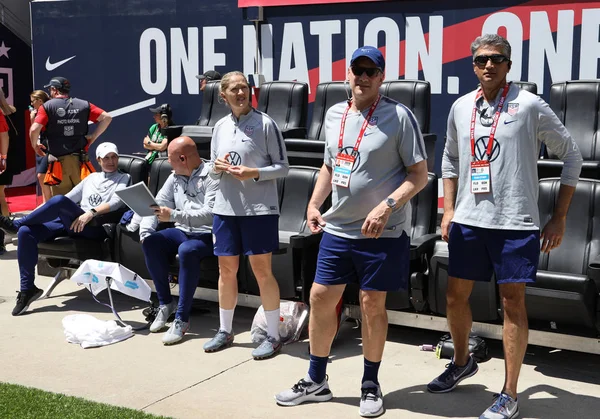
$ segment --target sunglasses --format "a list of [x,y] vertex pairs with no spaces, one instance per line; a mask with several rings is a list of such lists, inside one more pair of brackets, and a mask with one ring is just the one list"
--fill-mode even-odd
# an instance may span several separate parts
[[373,68],[369,67],[364,67],[352,66],[351,69],[352,73],[356,76],[361,76],[365,72],[368,77],[372,77],[380,72],[380,69],[376,67]]
[[500,64],[505,61],[509,61],[509,59],[505,56],[501,54],[494,54],[492,55],[480,55],[475,57],[473,61],[476,65],[480,66],[484,66],[487,64],[488,60],[491,60],[493,64]]

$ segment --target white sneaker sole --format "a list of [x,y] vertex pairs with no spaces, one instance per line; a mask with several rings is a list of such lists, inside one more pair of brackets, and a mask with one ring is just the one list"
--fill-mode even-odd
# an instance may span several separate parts
[[294,400],[285,402],[286,401],[281,401],[276,399],[276,403],[281,406],[296,406],[306,402],[325,402],[330,400],[334,397],[330,390],[328,393],[320,395],[316,394],[306,395],[308,396],[302,396]]
[[359,415],[362,417],[377,417],[381,415],[385,412],[384,406],[382,404],[382,407],[376,412],[363,412],[359,410]]

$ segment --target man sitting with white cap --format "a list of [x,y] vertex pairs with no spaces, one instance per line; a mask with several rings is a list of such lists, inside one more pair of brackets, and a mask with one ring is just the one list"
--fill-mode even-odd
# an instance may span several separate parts
[[92,173],[65,195],[54,196],[43,205],[28,215],[19,219],[12,220],[4,216],[0,216],[0,228],[9,234],[18,234],[18,244],[17,255],[20,273],[20,292],[18,293],[16,305],[12,312],[13,317],[25,312],[31,303],[42,295],[42,290],[34,285],[34,275],[38,257],[37,243],[51,240],[61,236],[82,237],[101,240],[107,236],[103,227],[88,225],[95,216],[115,211],[123,204],[114,192],[123,189],[130,184],[130,175],[118,171],[118,150],[115,144],[108,142],[98,145],[96,152],[97,160],[103,172]]

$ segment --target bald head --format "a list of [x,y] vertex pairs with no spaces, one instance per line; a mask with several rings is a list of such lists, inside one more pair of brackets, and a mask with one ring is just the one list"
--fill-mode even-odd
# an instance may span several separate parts
[[177,156],[178,155],[183,155],[198,154],[196,146],[194,142],[191,138],[186,136],[181,136],[183,137],[178,137],[171,141],[171,142],[168,146],[168,154]]
[[168,157],[172,167],[177,174],[189,176],[192,172],[202,164],[202,161],[198,153],[195,142],[189,137],[183,136],[173,139],[168,146]]

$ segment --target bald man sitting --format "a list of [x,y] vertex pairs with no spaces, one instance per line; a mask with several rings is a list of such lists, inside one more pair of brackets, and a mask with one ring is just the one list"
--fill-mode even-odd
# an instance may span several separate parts
[[[173,140],[168,147],[168,158],[173,170],[156,197],[155,216],[144,217],[140,225],[140,237],[147,266],[155,286],[159,301],[159,311],[150,328],[150,332],[158,332],[164,328],[170,315],[176,311],[175,319],[161,341],[166,345],[173,344],[180,341],[189,328],[189,318],[194,293],[200,278],[200,262],[203,258],[213,255],[213,248],[211,228],[213,219],[212,211],[218,182],[209,176],[211,168],[200,158],[195,144],[190,137],[180,137]],[[178,253],[180,266],[178,280],[180,292],[179,300],[174,300],[171,295],[168,277],[170,260]],[[175,222],[175,227],[155,232],[158,222]]]

